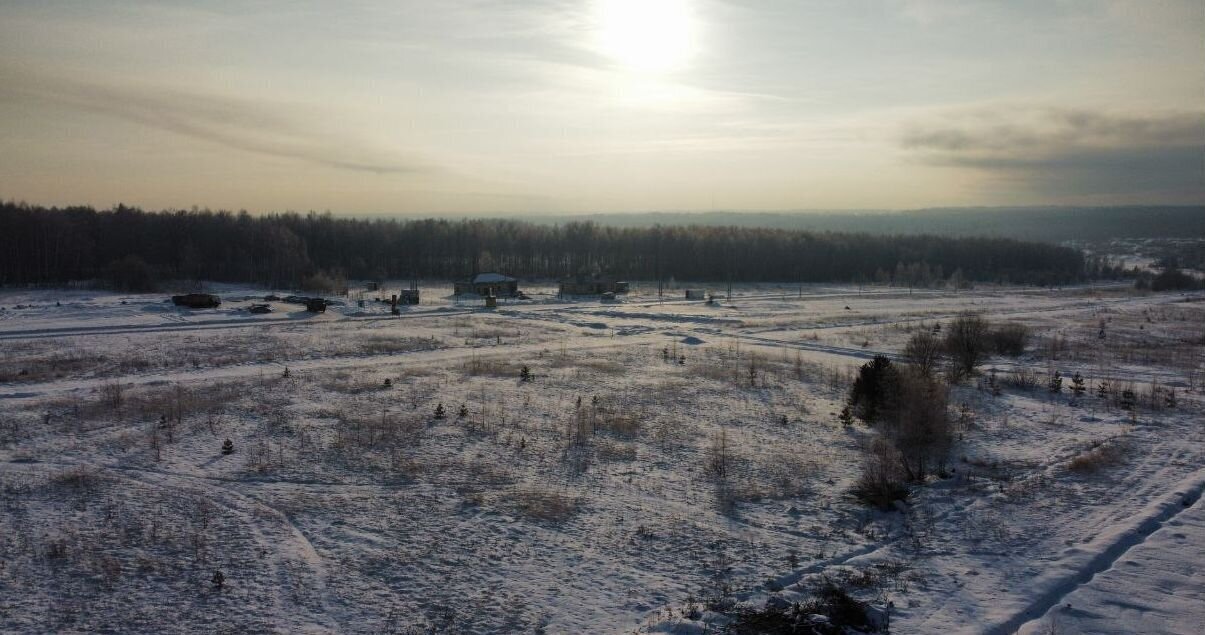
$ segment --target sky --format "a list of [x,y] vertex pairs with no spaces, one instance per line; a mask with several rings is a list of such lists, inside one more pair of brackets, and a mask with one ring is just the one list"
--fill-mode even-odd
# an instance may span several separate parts
[[0,0],[0,198],[41,204],[305,211],[368,214],[521,214],[673,210],[901,209],[931,206],[1205,204],[1205,3],[1200,0],[390,0],[224,2],[220,0]]

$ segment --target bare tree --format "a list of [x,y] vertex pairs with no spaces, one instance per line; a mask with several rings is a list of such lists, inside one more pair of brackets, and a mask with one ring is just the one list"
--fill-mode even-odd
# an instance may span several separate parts
[[906,345],[903,352],[904,357],[922,376],[931,377],[936,369],[941,357],[943,345],[939,338],[926,329],[914,333]]
[[950,355],[952,376],[956,380],[972,375],[988,353],[988,323],[979,314],[963,313],[954,320],[946,330],[945,343],[946,352]]

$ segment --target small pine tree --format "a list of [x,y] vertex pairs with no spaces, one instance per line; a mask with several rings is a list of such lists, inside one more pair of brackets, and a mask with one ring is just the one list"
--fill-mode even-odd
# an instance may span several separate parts
[[522,382],[530,382],[532,378],[530,369],[527,365],[523,365],[521,369],[520,374],[520,378]]
[[225,577],[221,570],[216,570],[211,579],[213,585],[216,590],[220,590],[224,588]]
[[288,367],[286,366],[283,371],[282,376],[284,378],[289,378],[290,376],[290,372]]
[[1073,376],[1071,389],[1074,395],[1077,399],[1083,396],[1086,390],[1085,381],[1081,374],[1077,371]]
[[469,411],[466,405],[462,404],[458,411],[458,418],[462,419],[468,416]]
[[383,383],[383,387],[386,388],[391,388],[393,384],[391,378],[385,378]]
[[1103,380],[1098,383],[1097,392],[1098,399],[1106,400],[1109,398],[1111,391],[1111,386],[1109,380]]
[[789,421],[788,416],[784,414],[785,415],[781,415],[780,419],[780,423],[783,427],[784,426],[788,425]]
[[223,443],[221,449],[221,453],[224,455],[231,455],[234,451],[234,447],[233,443],[231,439],[226,439]]
[[844,406],[840,414],[839,419],[844,426],[851,426],[853,423],[853,414],[850,406],[847,402]]
[[1057,394],[1061,393],[1062,387],[1062,377],[1059,371],[1055,371],[1050,377],[1049,386],[1049,391],[1053,394]]
[[1121,407],[1126,410],[1133,410],[1136,405],[1137,401],[1135,393],[1131,390],[1127,389],[1122,391],[1120,402]]
[[438,403],[436,408],[434,412],[434,418],[441,420],[445,418],[446,414],[444,406],[442,403]]

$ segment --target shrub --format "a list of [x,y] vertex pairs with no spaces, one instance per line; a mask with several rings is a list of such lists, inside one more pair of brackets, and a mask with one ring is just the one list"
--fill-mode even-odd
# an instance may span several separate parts
[[909,493],[904,483],[904,475],[901,469],[900,454],[887,439],[880,437],[874,439],[864,448],[860,475],[852,491],[853,495],[865,503],[888,510],[896,500],[907,500]]
[[884,412],[879,427],[899,452],[901,465],[908,480],[921,482],[931,473],[944,475],[948,455],[954,441],[953,424],[948,411],[948,395],[944,386],[931,378],[913,373],[900,373],[896,380],[893,393]]
[[951,370],[953,378],[958,379],[972,375],[977,367],[982,362],[988,351],[988,324],[980,315],[965,313],[953,320],[946,332],[944,347],[952,362]]
[[[802,603],[790,603],[780,598],[771,598],[759,609],[741,603],[732,608],[732,622],[726,626],[725,632],[740,635],[839,635],[850,632],[867,632],[872,628],[866,604],[850,596],[841,586],[827,580]],[[824,615],[827,619],[823,621],[813,621],[812,615]]]
[[518,491],[513,494],[512,502],[516,510],[528,517],[535,520],[556,523],[562,522],[570,518],[578,509],[580,502],[577,498],[561,492],[539,489],[527,489]]
[[925,330],[915,332],[906,344],[903,355],[907,362],[924,375],[932,375],[936,369],[941,356],[942,348],[942,341],[930,331]]
[[1153,278],[1150,282],[1150,289],[1154,291],[1179,290],[1189,290],[1197,288],[1202,285],[1197,279],[1190,275],[1186,274],[1177,268],[1167,268]]
[[346,292],[347,286],[346,280],[340,273],[330,273],[322,271],[318,271],[306,277],[301,282],[301,290],[313,292],[332,294],[341,294]]
[[1093,473],[1102,469],[1119,464],[1124,460],[1128,445],[1123,441],[1109,442],[1095,444],[1072,459],[1068,465],[1068,469],[1073,472],[1083,474]]
[[995,353],[1012,357],[1023,355],[1030,338],[1030,331],[1025,325],[1017,323],[1006,323],[990,331],[990,337],[992,348]]

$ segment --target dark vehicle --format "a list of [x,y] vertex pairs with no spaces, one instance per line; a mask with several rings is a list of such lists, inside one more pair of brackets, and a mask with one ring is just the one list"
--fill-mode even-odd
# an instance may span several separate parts
[[271,313],[273,310],[270,305],[266,304],[252,304],[248,309],[249,312],[253,314],[264,314]]
[[217,308],[221,303],[219,296],[210,294],[192,293],[191,294],[175,295],[171,298],[174,305],[192,308]]
[[329,303],[324,298],[307,298],[304,303],[307,311],[315,313],[324,313]]

